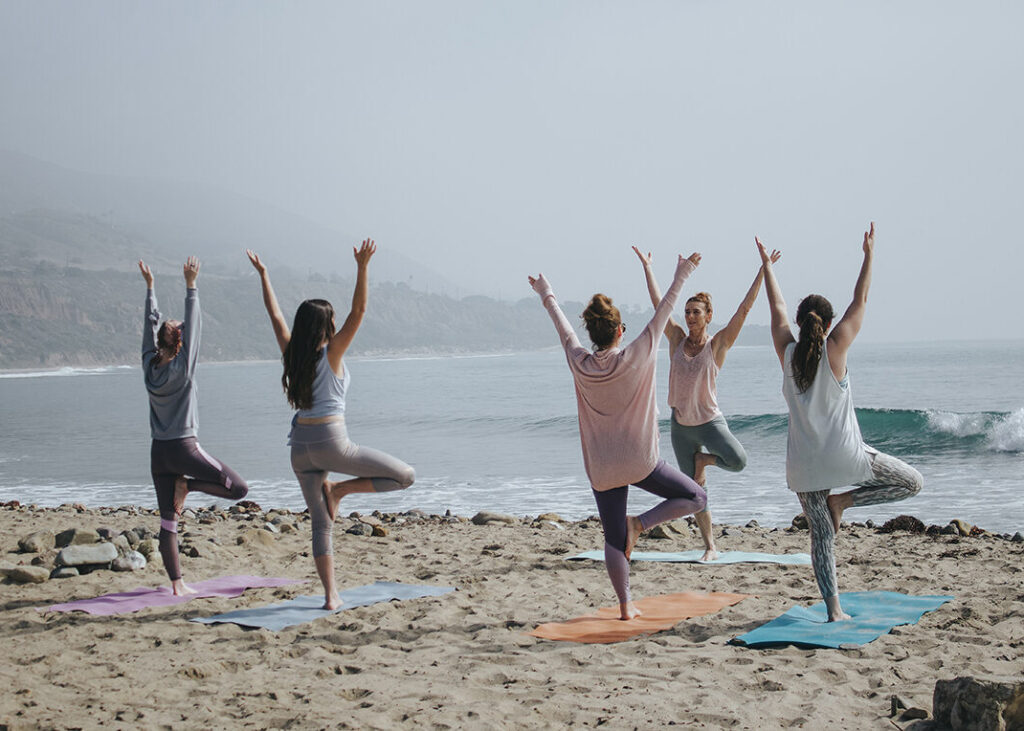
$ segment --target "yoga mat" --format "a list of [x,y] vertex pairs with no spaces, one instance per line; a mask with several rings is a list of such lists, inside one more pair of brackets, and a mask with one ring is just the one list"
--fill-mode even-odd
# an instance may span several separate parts
[[797,606],[791,608],[775,619],[751,631],[732,639],[732,643],[757,648],[792,644],[800,646],[832,648],[865,644],[888,632],[895,626],[915,623],[926,613],[934,610],[955,597],[949,596],[911,596],[894,592],[875,591],[840,593],[840,605],[852,619],[829,623],[824,601],[808,608]]
[[[709,565],[744,563],[770,563],[786,565],[811,565],[811,560],[809,554],[802,553],[784,554],[773,554],[753,552],[733,551],[727,551],[721,552],[718,558],[712,561],[701,561],[704,550],[694,550],[679,552],[654,552],[632,551],[631,560],[636,561],[698,563]],[[589,560],[604,561],[604,556],[603,550],[591,550],[568,558],[567,560]]]
[[563,622],[540,624],[529,635],[546,639],[587,643],[609,643],[621,641],[671,628],[685,619],[708,615],[735,604],[751,596],[746,594],[682,592],[674,594],[647,597],[633,602],[643,615],[631,620],[621,620],[618,606],[602,608],[596,612]]
[[95,598],[78,600],[37,609],[41,611],[68,612],[73,611],[82,611],[95,615],[105,616],[138,611],[144,608],[170,606],[184,603],[193,599],[218,596],[231,598],[239,596],[248,588],[275,587],[305,582],[299,580],[284,578],[271,578],[241,575],[220,577],[189,584],[198,593],[185,596],[175,596],[169,587],[146,588],[142,587],[126,592],[107,594]]
[[218,623],[233,623],[244,627],[261,628],[277,631],[349,609],[397,599],[401,600],[442,595],[454,591],[454,587],[407,584],[396,582],[377,582],[373,584],[343,590],[339,593],[344,603],[336,610],[322,610],[324,596],[300,596],[284,602],[234,611],[209,617],[195,617],[192,621],[209,624]]

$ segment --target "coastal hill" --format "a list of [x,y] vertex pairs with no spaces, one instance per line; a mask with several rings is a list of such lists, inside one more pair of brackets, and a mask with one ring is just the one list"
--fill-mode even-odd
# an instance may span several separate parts
[[[154,269],[158,299],[165,318],[183,315],[182,252],[195,253],[203,262],[199,285],[204,322],[202,357],[206,361],[278,358],[262,302],[258,279],[242,251],[248,247],[258,250],[268,264],[283,309],[289,317],[302,298],[319,297],[330,300],[343,315],[351,300],[353,269],[349,243],[358,237],[338,233],[264,203],[218,190],[163,181],[127,179],[72,171],[22,155],[0,151],[0,368],[19,369],[137,363],[139,356],[145,288],[135,262],[142,258]],[[352,353],[438,353],[508,351],[558,346],[549,318],[533,295],[512,303],[480,295],[464,295],[465,289],[421,263],[385,248],[374,259],[371,269],[371,304]],[[632,333],[652,314],[649,308],[622,311]],[[740,343],[768,343],[765,327],[747,326]],[[569,301],[562,306],[573,322],[585,305]]]

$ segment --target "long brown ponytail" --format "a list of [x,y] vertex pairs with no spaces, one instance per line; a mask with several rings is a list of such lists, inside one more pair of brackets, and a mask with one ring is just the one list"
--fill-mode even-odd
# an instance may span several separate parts
[[793,377],[800,392],[806,391],[814,381],[823,351],[826,331],[834,316],[831,303],[822,295],[812,294],[804,298],[799,304],[796,315],[796,322],[800,329],[791,364]]
[[283,367],[282,384],[290,405],[296,409],[309,409],[313,407],[313,384],[322,346],[333,334],[334,309],[328,301],[320,299],[312,299],[301,302],[296,312],[289,342],[282,355]]

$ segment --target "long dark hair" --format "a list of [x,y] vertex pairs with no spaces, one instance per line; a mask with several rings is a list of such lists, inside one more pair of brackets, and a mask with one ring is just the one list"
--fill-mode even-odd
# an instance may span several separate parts
[[282,360],[284,367],[282,378],[282,384],[290,405],[296,409],[310,409],[313,405],[313,397],[312,388],[322,345],[333,336],[334,309],[328,301],[320,299],[304,300],[299,306],[295,314],[290,340],[283,353]]
[[813,384],[822,355],[826,331],[834,316],[832,305],[824,296],[812,294],[804,298],[799,304],[796,315],[796,322],[800,329],[791,364],[793,377],[800,392],[806,391]]
[[168,362],[174,359],[180,351],[182,346],[182,337],[181,333],[182,323],[175,321],[167,320],[160,325],[157,335],[157,350],[160,360]]
[[608,348],[615,342],[622,320],[618,308],[613,305],[612,299],[603,294],[599,293],[594,295],[582,315],[586,327],[591,340],[597,350],[602,350]]

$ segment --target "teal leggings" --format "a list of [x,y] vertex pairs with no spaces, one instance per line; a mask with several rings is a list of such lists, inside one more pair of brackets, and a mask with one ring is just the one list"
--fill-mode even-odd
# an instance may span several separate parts
[[743,447],[730,431],[724,416],[720,415],[705,424],[694,426],[684,426],[677,423],[674,412],[671,421],[671,442],[680,470],[688,476],[692,477],[695,470],[694,454],[702,449],[716,457],[716,466],[731,472],[743,471],[747,463],[747,455]]

